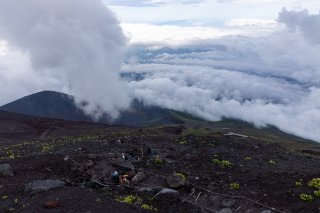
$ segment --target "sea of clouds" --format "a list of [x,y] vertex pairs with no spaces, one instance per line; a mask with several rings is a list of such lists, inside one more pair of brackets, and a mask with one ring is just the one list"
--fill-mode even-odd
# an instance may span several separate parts
[[[106,112],[116,118],[123,110],[128,109],[133,99],[138,99],[147,105],[155,105],[186,112],[213,121],[225,118],[234,118],[253,123],[258,126],[273,125],[284,131],[313,140],[320,141],[320,35],[320,14],[309,14],[308,10],[298,11],[281,10],[276,25],[283,26],[271,33],[250,36],[250,34],[238,35],[234,33],[228,36],[224,32],[217,37],[210,37],[216,30],[201,34],[202,38],[197,38],[197,32],[190,28],[167,28],[171,30],[182,29],[195,36],[182,42],[175,42],[188,36],[180,33],[178,38],[172,38],[172,42],[157,40],[154,45],[151,41],[128,44],[116,16],[99,1],[85,0],[48,0],[44,1],[34,0],[23,1],[13,0],[1,0],[0,5],[0,103],[4,104],[24,95],[47,89],[70,93],[76,97],[76,103],[87,102],[83,109],[89,114],[96,118]],[[137,79],[120,79],[120,73],[134,73],[144,77]],[[13,14],[19,14],[19,18],[13,19]],[[193,28],[202,32],[205,28]]]
[[306,10],[297,12],[284,9],[279,15],[278,23],[285,25],[275,32],[264,36],[232,36],[211,40],[195,40],[181,46],[161,48],[152,48],[148,45],[139,45],[133,46],[131,52],[128,56],[123,71],[139,73],[144,76],[143,80],[129,82],[133,96],[150,105],[156,105],[186,112],[214,121],[224,118],[234,118],[253,123],[258,126],[274,125],[284,131],[307,138],[320,141],[320,89],[320,35],[317,31],[320,26],[320,15],[311,15]]

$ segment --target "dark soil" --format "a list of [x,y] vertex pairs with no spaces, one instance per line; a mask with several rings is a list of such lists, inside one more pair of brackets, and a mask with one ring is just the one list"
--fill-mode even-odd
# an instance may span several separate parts
[[[183,135],[184,127],[165,127],[140,129],[132,127],[111,126],[89,123],[76,123],[57,120],[37,119],[18,117],[13,120],[9,115],[0,121],[0,164],[10,164],[14,171],[14,177],[0,177],[0,212],[82,212],[86,213],[107,212],[153,212],[141,208],[142,204],[146,204],[159,212],[218,212],[224,208],[229,208],[234,212],[253,213],[268,210],[272,212],[291,212],[308,213],[319,212],[320,199],[313,194],[316,189],[309,187],[307,183],[314,178],[320,177],[319,159],[316,151],[309,153],[292,150],[275,141],[269,142],[251,137],[227,136],[222,132],[199,136],[191,135]],[[146,177],[140,184],[118,185],[111,183],[110,173],[116,170],[121,173],[126,171],[113,165],[114,160],[121,159],[122,152],[131,158],[127,161],[132,161],[136,171],[140,169],[145,171]],[[167,187],[166,177],[174,173],[181,173],[187,178],[187,186],[178,189],[179,195],[162,195],[152,198],[157,192],[138,192],[141,187]],[[56,179],[65,181],[67,186],[32,195],[24,190],[25,185],[33,181],[46,179]],[[142,202],[130,204],[119,202],[119,198],[134,195],[141,198]],[[96,167],[102,167],[103,171],[110,171],[102,175],[86,165],[90,158]],[[301,193],[311,194],[315,199],[311,202],[306,202],[299,198]],[[230,168],[213,163],[213,159],[231,162]],[[40,135],[52,126],[56,127],[43,140],[39,141]],[[59,204],[52,209],[46,209],[43,205],[49,201],[53,201]],[[230,188],[231,183],[239,183],[240,189],[234,189]],[[163,163],[155,163],[155,158],[160,158]],[[295,182],[301,182],[303,186],[297,186]]]

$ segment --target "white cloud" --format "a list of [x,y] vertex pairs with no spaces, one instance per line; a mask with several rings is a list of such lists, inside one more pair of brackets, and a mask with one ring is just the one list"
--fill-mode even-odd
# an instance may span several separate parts
[[116,5],[125,6],[138,7],[157,6],[165,4],[194,4],[203,2],[205,0],[104,0],[102,1],[108,5]]
[[295,31],[299,31],[303,34],[305,38],[311,42],[316,44],[320,44],[320,34],[314,29],[319,29],[320,27],[320,12],[317,14],[311,15],[308,10],[298,11],[288,11],[287,9],[283,9],[279,16],[279,21],[287,25],[290,30]]
[[0,56],[2,56],[6,55],[8,50],[7,49],[7,43],[5,41],[1,41],[0,39]]
[[223,37],[218,39],[196,41],[176,47],[153,50],[149,48],[141,51],[141,47],[136,47],[138,52],[139,58],[123,67],[123,71],[143,73],[145,78],[139,81],[131,81],[130,85],[133,95],[148,104],[157,105],[187,112],[197,115],[209,120],[218,120],[224,117],[239,119],[254,123],[258,126],[274,125],[284,131],[320,142],[320,86],[320,64],[319,60],[320,50],[317,27],[320,22],[317,15],[311,15],[306,12],[293,12],[283,11],[280,15],[280,20],[289,27],[277,31],[269,35],[256,37],[236,36]]
[[56,79],[49,76],[43,76],[42,73],[34,71],[30,62],[30,59],[27,54],[13,48],[8,48],[5,55],[0,55],[0,83],[1,87],[0,94],[0,105],[13,101],[24,96],[29,95],[36,92],[44,90],[54,90],[66,92],[68,88]]
[[[17,0],[1,0],[0,5],[0,38],[7,41],[9,47],[15,47],[15,51],[20,51],[21,59],[18,64],[29,64],[29,71],[20,66],[20,76],[25,76],[27,72],[31,77],[23,80],[39,83],[41,78],[44,83],[53,78],[66,88],[71,94],[75,95],[77,103],[83,100],[90,102],[85,108],[86,112],[98,117],[105,111],[116,117],[120,110],[128,107],[130,102],[127,92],[125,83],[121,81],[118,73],[121,66],[123,53],[126,41],[115,15],[99,1],[85,0],[48,0],[44,1],[32,0],[21,1]],[[16,78],[6,78],[5,81],[12,81],[12,86],[5,87],[1,85],[2,90],[18,90],[19,86],[25,89],[25,83],[20,79],[21,85],[15,84]],[[6,66],[1,72],[11,73],[14,68]],[[15,14],[19,14],[19,18],[11,18]]]
[[124,1],[133,4],[137,4],[138,6],[122,5],[116,4],[123,1],[112,1],[115,3],[111,7],[115,12],[123,23],[131,23],[156,24],[160,25],[165,22],[172,22],[182,20],[187,20],[190,27],[196,25],[206,27],[206,26],[219,27],[225,22],[232,19],[269,19],[273,20],[277,19],[279,11],[284,7],[286,7],[290,10],[294,9],[303,8],[308,9],[312,13],[318,13],[320,6],[320,1],[314,0],[283,0],[279,1],[271,0],[235,0],[237,1],[229,0],[214,0],[198,1],[198,3],[186,4],[179,4],[179,1],[165,1],[165,3],[158,4],[155,6],[141,6],[141,2],[147,2],[134,0],[132,1]]
[[225,25],[227,26],[236,27],[253,27],[270,28],[276,28],[278,23],[277,21],[270,19],[243,19],[239,18],[237,19],[233,19],[226,21]]
[[220,2],[228,2],[238,4],[253,5],[269,4],[274,3],[279,1],[276,0],[220,0]]
[[319,125],[320,101],[319,103],[320,88],[313,88],[307,89],[301,86],[293,84],[284,80],[254,76],[242,73],[225,70],[217,70],[199,66],[190,66],[168,65],[152,64],[154,65],[139,65],[134,69],[131,65],[128,69],[132,70],[150,72],[148,77],[141,81],[132,81],[130,85],[135,96],[147,104],[160,106],[172,109],[184,111],[213,121],[219,120],[224,117],[231,118],[235,118],[254,123],[259,126],[264,126],[268,124],[274,125],[287,132],[307,138],[320,141]]
[[221,29],[210,27],[199,27],[191,26],[189,27],[164,25],[160,26],[158,25],[142,24],[121,24],[122,27],[132,43],[152,44],[171,45],[179,45],[192,42],[190,41],[198,40],[218,38],[229,35],[237,35],[245,33],[239,30],[225,29]]

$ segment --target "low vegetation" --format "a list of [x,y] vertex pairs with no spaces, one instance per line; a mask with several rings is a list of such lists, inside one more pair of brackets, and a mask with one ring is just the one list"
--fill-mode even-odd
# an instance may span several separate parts
[[151,205],[150,205],[143,203],[142,197],[141,199],[140,197],[133,195],[129,195],[127,196],[121,197],[117,197],[116,200],[122,203],[127,203],[125,204],[140,206],[140,208],[145,209],[143,210],[154,211],[154,212],[158,211],[157,208],[156,208]]
[[141,205],[142,203],[142,199],[140,197],[132,195],[127,195],[129,196],[121,197],[117,197],[116,200],[120,202],[125,203],[132,205],[137,205],[135,204]]
[[154,159],[154,163],[160,165],[164,163],[164,161],[159,157],[158,157]]
[[212,159],[213,164],[220,166],[222,168],[230,168],[232,167],[232,163],[230,161],[226,160],[220,160],[216,158]]
[[303,186],[303,180],[299,179],[301,180],[295,182],[295,186],[299,187],[302,186]]
[[303,193],[301,194],[300,195],[300,199],[307,202],[312,202],[314,200],[313,196],[308,194]]
[[185,145],[189,143],[185,140],[183,140],[178,143],[181,145]]
[[175,175],[180,177],[182,180],[186,181],[186,176],[184,174],[180,173],[174,173]]
[[320,190],[316,190],[318,191],[314,191],[314,195],[317,197],[320,197]]
[[274,160],[270,160],[267,162],[271,165],[276,165],[276,161]]
[[318,189],[320,189],[320,178],[316,178],[312,179],[312,180],[308,182],[308,186]]
[[240,184],[236,182],[232,182],[234,183],[230,183],[230,189],[235,190],[239,190],[240,188]]

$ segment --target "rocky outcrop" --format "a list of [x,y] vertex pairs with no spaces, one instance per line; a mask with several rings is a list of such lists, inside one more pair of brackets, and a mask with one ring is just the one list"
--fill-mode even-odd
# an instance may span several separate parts
[[40,193],[38,192],[48,191],[52,189],[61,187],[65,186],[65,182],[58,180],[40,180],[29,183],[25,186],[25,190],[26,192],[30,192],[31,194]]
[[13,170],[11,166],[8,164],[3,164],[1,165],[0,166],[0,176],[14,176]]
[[139,184],[138,183],[145,179],[145,177],[146,177],[144,172],[139,172],[132,178],[132,182],[135,184]]
[[175,189],[180,188],[186,185],[186,180],[180,176],[176,174],[174,174],[170,176],[167,179],[167,183],[171,189],[172,188]]

